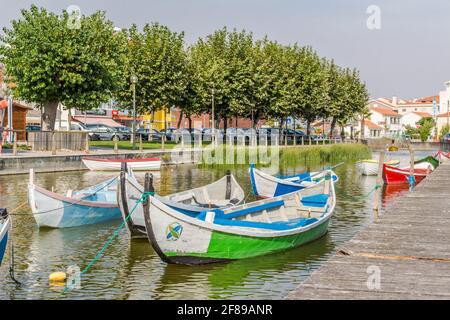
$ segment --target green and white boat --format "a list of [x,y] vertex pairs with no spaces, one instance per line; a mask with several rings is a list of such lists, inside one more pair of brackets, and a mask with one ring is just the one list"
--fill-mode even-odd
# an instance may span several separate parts
[[[183,264],[201,264],[219,262],[254,257],[273,253],[300,246],[315,240],[326,234],[329,222],[334,210],[336,201],[334,185],[329,171],[328,178],[315,186],[291,193],[229,208],[215,209],[208,209],[193,217],[171,208],[160,200],[152,196],[142,203],[147,235],[150,243],[162,260],[168,263]],[[150,176],[146,176],[145,190],[150,191]]]

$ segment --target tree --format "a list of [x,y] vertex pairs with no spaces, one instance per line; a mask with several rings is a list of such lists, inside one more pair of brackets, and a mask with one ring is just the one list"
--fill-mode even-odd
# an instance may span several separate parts
[[417,130],[418,133],[422,142],[423,142],[427,141],[430,135],[432,130],[435,126],[435,123],[433,119],[431,118],[422,118],[418,123],[419,126]]
[[33,6],[28,10],[21,10],[22,18],[18,20],[13,20],[11,29],[3,28],[4,35],[0,36],[0,61],[5,64],[7,74],[16,85],[13,91],[14,97],[43,106],[43,130],[54,130],[57,108],[60,103],[69,108],[77,107],[77,109],[86,110],[97,108],[100,103],[108,101],[119,82],[119,68],[123,60],[123,35],[119,32],[115,32],[112,22],[106,20],[104,12],[97,12],[89,16],[81,16],[79,28],[71,28],[69,21],[69,15],[64,11],[60,16],[42,9]]
[[186,70],[187,66],[186,53],[184,49],[184,33],[180,33],[174,32],[165,26],[155,23],[145,25],[142,32],[139,32],[136,25],[125,31],[127,39],[125,63],[121,67],[121,86],[115,91],[115,95],[121,107],[125,109],[131,110],[133,98],[130,88],[130,77],[135,74],[139,80],[136,86],[136,107],[138,113],[149,113],[159,109],[177,105],[183,100],[186,90],[188,80]]

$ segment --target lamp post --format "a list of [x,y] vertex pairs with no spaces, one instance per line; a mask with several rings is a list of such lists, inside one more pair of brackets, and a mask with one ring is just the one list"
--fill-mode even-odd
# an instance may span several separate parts
[[215,89],[213,87],[212,92],[212,118],[211,129],[212,145],[214,146],[216,145],[215,134],[215,116],[214,111],[215,105],[215,101],[214,97],[215,93]]
[[132,75],[130,78],[131,84],[132,84],[133,96],[133,112],[132,131],[131,140],[133,151],[135,148],[135,143],[136,123],[136,84],[138,81],[138,79],[136,75]]

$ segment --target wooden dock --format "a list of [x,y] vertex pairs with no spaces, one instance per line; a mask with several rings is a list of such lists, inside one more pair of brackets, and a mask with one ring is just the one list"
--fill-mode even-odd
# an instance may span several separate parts
[[411,192],[403,196],[375,222],[367,227],[338,249],[337,253],[323,266],[316,271],[302,284],[287,296],[288,299],[378,299],[386,300],[401,299],[450,299],[450,161],[442,165]]

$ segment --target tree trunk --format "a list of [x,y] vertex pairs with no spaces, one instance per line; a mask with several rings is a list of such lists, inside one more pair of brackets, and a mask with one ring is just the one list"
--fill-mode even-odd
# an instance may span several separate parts
[[345,138],[345,130],[344,126],[341,126],[341,140],[344,140]]
[[54,101],[52,102],[48,102],[43,105],[42,123],[43,125],[42,130],[47,131],[54,131],[59,101]]
[[337,118],[335,117],[334,116],[331,123],[330,132],[330,138],[333,138],[333,133],[337,122]]
[[311,130],[311,125],[309,120],[307,120],[307,135],[310,136]]
[[364,125],[365,120],[365,116],[363,114],[361,122],[361,126],[360,139],[364,139],[365,135],[365,123]]
[[183,111],[180,111],[180,115],[177,123],[177,129],[179,129],[182,121],[183,115]]
[[188,119],[189,132],[192,132],[192,119],[190,115],[189,114]]

